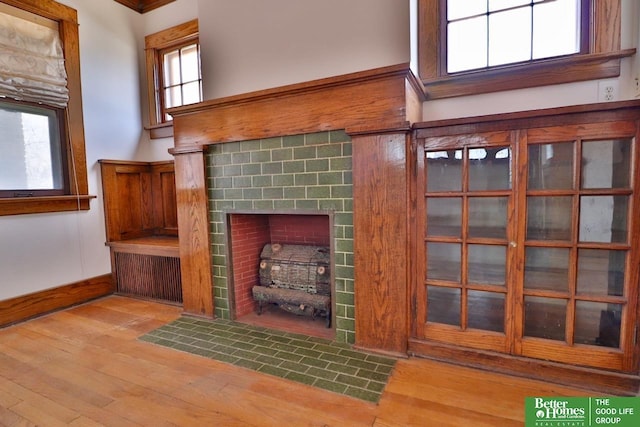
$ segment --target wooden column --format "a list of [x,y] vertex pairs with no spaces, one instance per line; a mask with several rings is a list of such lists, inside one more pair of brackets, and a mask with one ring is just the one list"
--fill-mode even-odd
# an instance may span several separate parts
[[179,243],[183,297],[183,308],[185,313],[200,316],[213,317],[214,312],[209,233],[208,202],[206,183],[204,151],[202,147],[194,146],[170,150],[175,157],[176,193],[178,219]]
[[408,296],[410,284],[410,261],[408,227],[408,208],[409,192],[408,167],[410,136],[407,132],[388,134],[361,135],[352,137],[353,150],[354,226],[355,301],[356,343],[358,347],[391,353],[406,354],[409,335],[408,314]]

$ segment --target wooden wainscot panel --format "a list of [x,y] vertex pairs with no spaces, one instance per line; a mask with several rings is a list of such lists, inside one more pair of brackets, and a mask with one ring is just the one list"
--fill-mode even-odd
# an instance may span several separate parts
[[364,348],[398,354],[406,354],[408,338],[408,324],[407,320],[409,283],[408,208],[407,150],[411,139],[406,132],[386,135],[359,135],[353,137],[354,233],[355,295],[356,346]]
[[108,242],[120,241],[156,235],[168,236],[177,236],[177,219],[174,168],[173,161],[155,162],[142,162],[107,160],[100,160],[102,179],[107,238]]

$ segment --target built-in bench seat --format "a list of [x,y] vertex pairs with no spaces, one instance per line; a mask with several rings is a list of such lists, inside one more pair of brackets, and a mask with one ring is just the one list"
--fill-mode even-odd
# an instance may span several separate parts
[[155,162],[141,162],[110,160],[100,160],[101,167],[107,239],[106,244],[110,249],[114,281],[117,293],[174,303],[182,303],[182,294],[179,249],[177,230],[177,211],[175,193],[175,179],[173,161]]

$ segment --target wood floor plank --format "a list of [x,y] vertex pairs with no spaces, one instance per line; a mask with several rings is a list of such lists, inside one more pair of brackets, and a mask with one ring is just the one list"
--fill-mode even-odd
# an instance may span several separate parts
[[503,426],[522,425],[524,418],[524,397],[550,395],[580,396],[589,394],[583,391],[416,358],[398,361],[386,389],[377,405],[206,358],[155,345],[138,339],[141,335],[181,316],[178,307],[114,295],[0,330],[0,426],[65,425],[90,426],[192,426],[197,425],[250,426],[431,426]]

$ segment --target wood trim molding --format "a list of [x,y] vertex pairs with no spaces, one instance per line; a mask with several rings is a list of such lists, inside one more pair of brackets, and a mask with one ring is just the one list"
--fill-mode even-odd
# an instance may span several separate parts
[[142,14],[150,11],[165,5],[171,3],[176,0],[113,0],[125,6]]
[[114,293],[116,288],[110,273],[74,283],[6,300],[0,302],[0,328],[48,313],[79,304]]
[[432,341],[427,342],[413,339],[409,343],[409,354],[454,364],[480,369],[565,385],[575,386],[600,393],[620,395],[635,396],[640,386],[640,376],[582,367],[541,360],[461,347]]
[[24,214],[43,213],[69,211],[74,211],[89,210],[90,206],[90,200],[97,197],[92,195],[70,195],[66,196],[55,196],[33,197],[0,199],[0,216]]

